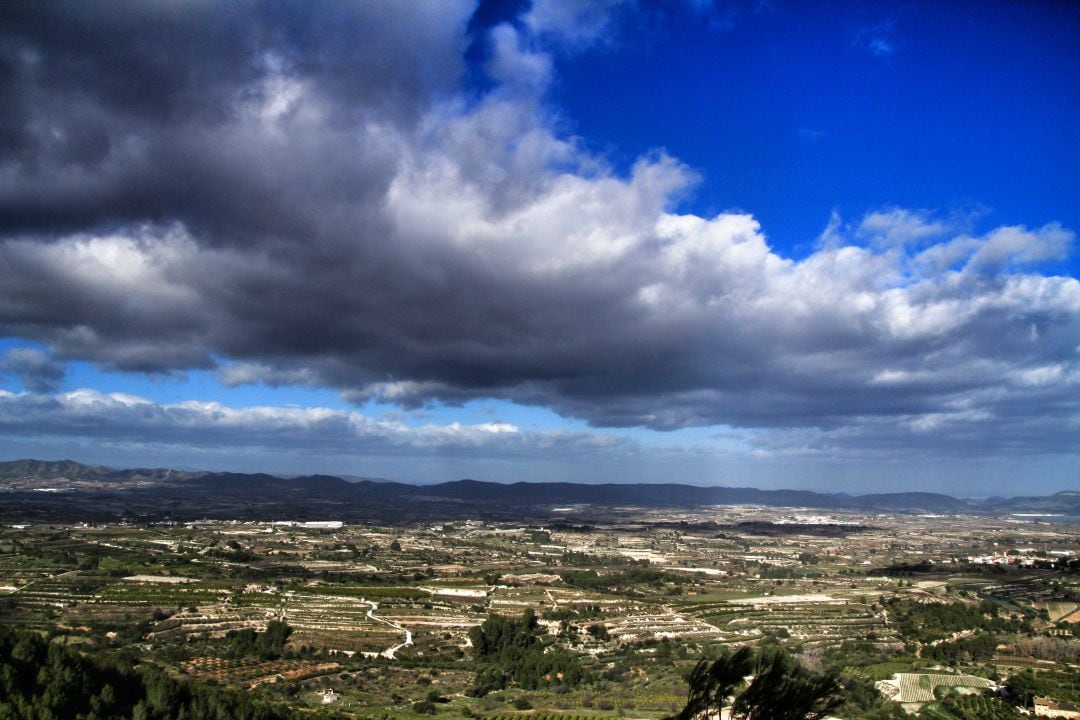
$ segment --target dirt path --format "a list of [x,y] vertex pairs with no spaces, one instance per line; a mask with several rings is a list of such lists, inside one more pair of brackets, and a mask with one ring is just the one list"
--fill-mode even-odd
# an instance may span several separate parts
[[404,633],[404,642],[389,648],[379,653],[365,653],[365,655],[378,655],[392,660],[396,658],[396,653],[404,647],[413,645],[413,636],[411,631],[398,623],[379,617],[374,614],[378,607],[377,603],[371,601],[361,600],[370,606],[369,610],[366,614],[367,618],[377,623],[391,627]]

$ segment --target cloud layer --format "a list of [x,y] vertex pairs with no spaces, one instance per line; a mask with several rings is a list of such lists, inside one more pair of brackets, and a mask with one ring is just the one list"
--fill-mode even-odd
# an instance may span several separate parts
[[[1049,219],[1043,227],[1001,227],[977,234],[964,221],[893,207],[847,223],[834,217],[810,255],[796,261],[776,253],[753,215],[728,211],[710,218],[677,212],[678,202],[699,179],[691,168],[658,150],[620,174],[567,133],[543,99],[554,75],[550,46],[569,53],[604,37],[606,12],[537,3],[519,24],[469,30],[469,3],[184,5],[149,2],[137,6],[14,4],[0,8],[0,336],[41,342],[58,358],[88,360],[111,369],[146,372],[217,368],[224,384],[300,384],[335,388],[357,404],[373,398],[408,408],[488,397],[548,407],[598,426],[668,428],[720,425],[772,431],[758,438],[762,450],[906,446],[951,452],[1072,453],[1080,426],[1080,281],[1039,274],[1039,264],[1064,258],[1075,245],[1074,233]],[[227,429],[226,409],[132,405],[104,396],[88,400],[143,426]],[[75,397],[8,394],[2,402],[49,427],[78,429]],[[334,413],[288,420],[349,444],[385,431]],[[57,388],[49,357],[8,356],[4,366],[35,393]],[[466,87],[466,50],[479,42],[489,86],[480,91]]]
[[5,434],[90,437],[112,442],[132,442],[205,447],[290,449],[347,455],[446,455],[481,453],[486,456],[533,456],[556,451],[561,456],[632,449],[632,444],[622,440],[562,431],[524,432],[512,424],[497,421],[469,424],[456,423],[411,425],[392,419],[375,419],[359,413],[317,407],[305,408],[263,406],[234,408],[211,402],[186,401],[167,405],[124,393],[104,393],[90,389],[50,394],[0,392],[0,432]]

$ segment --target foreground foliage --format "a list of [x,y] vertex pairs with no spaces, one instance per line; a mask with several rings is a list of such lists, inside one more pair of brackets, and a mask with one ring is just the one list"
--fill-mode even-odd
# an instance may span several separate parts
[[752,675],[753,679],[735,696],[732,705],[732,717],[747,720],[818,720],[844,701],[842,688],[835,675],[810,672],[784,651],[766,649],[757,654],[744,646],[734,653],[726,650],[715,660],[700,660],[688,676],[689,686],[687,704],[672,720],[691,720],[700,716],[707,717],[727,704],[727,700],[744,682],[744,676]]
[[48,642],[38,634],[0,626],[0,720],[51,720],[65,718],[88,720],[131,718],[136,720],[288,720],[293,714],[253,699],[241,693],[198,684],[177,682],[155,668],[143,665],[133,669],[129,663],[99,655],[83,655],[74,648]]

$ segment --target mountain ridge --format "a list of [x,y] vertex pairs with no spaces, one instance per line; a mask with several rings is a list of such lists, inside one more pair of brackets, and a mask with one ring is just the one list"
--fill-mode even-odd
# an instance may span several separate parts
[[109,493],[122,499],[126,491],[159,496],[164,501],[182,496],[187,505],[256,502],[343,503],[348,506],[366,503],[383,504],[389,507],[441,502],[503,509],[563,505],[686,507],[717,505],[753,505],[865,511],[952,513],[973,512],[993,513],[1026,512],[1080,516],[1080,493],[1068,490],[1041,497],[993,497],[982,500],[960,499],[939,493],[917,492],[872,493],[859,495],[798,490],[764,490],[750,487],[700,486],[675,483],[591,484],[560,482],[519,482],[507,484],[465,479],[426,485],[367,479],[354,481],[327,474],[282,477],[264,473],[187,471],[164,468],[121,469],[83,464],[73,460],[49,461],[26,459],[0,462],[0,510],[6,495],[44,491],[63,494],[83,492]]

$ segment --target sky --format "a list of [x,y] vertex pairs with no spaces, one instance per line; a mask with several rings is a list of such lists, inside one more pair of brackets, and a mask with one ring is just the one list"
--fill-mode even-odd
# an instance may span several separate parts
[[901,2],[671,1],[195,2],[0,4],[0,458],[72,459],[115,466],[351,475],[430,483],[467,477],[489,481],[666,482],[859,493],[928,490],[963,496],[1046,494],[1080,487],[1080,7],[1062,2]]

